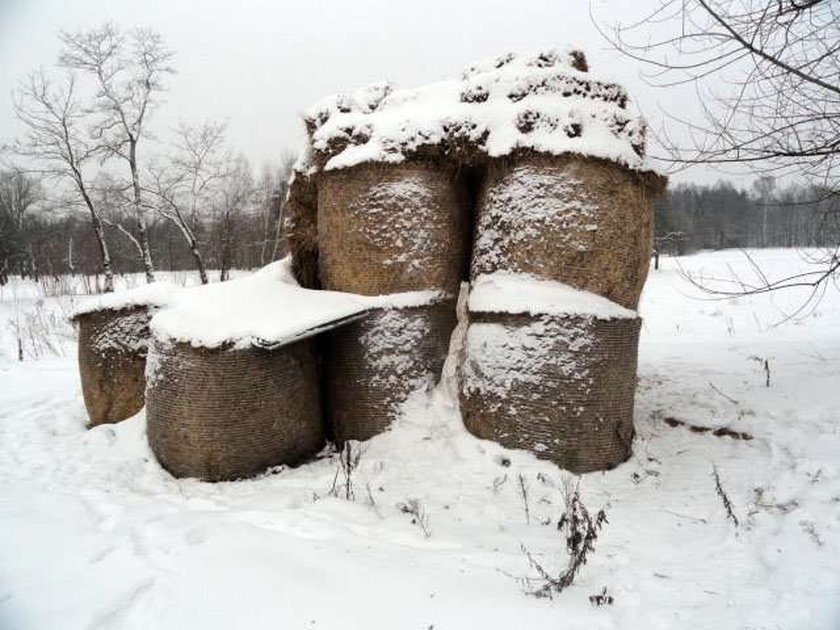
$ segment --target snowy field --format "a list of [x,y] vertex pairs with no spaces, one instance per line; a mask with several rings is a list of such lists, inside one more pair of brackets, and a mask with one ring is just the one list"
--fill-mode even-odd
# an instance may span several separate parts
[[[145,441],[143,413],[121,424],[86,430],[71,330],[61,317],[81,298],[45,298],[32,282],[5,287],[0,294],[0,622],[2,630],[141,628],[428,629],[736,629],[832,630],[840,627],[840,291],[832,287],[818,305],[784,322],[806,296],[798,292],[710,302],[679,271],[727,278],[733,269],[749,277],[749,264],[740,252],[727,251],[663,260],[663,270],[651,273],[640,310],[644,318],[636,412],[637,435],[632,459],[615,470],[580,477],[581,496],[591,511],[604,507],[608,520],[574,585],[551,601],[526,595],[527,579],[537,577],[522,551],[523,544],[548,570],[559,572],[566,564],[565,542],[557,530],[567,473],[527,455],[472,438],[463,428],[452,395],[451,369],[438,390],[410,402],[395,429],[364,444],[349,501],[339,473],[340,491],[331,494],[339,462],[333,453],[296,469],[279,470],[255,480],[215,484],[173,479],[157,465]],[[805,266],[797,251],[769,250],[753,253],[767,275],[788,275]],[[19,364],[14,331],[15,303],[27,360]],[[727,428],[753,437],[747,441],[690,427]],[[728,516],[712,475],[715,468],[734,515]],[[613,604],[595,607],[588,598],[605,588]],[[405,512],[412,505],[422,518]]]

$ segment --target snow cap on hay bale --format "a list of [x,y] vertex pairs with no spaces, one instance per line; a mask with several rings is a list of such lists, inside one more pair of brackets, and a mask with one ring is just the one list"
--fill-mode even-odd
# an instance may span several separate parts
[[638,335],[641,321],[635,313],[598,296],[562,285],[515,274],[500,274],[478,278],[469,301],[470,322],[466,334],[459,371],[461,408],[466,428],[478,437],[494,440],[507,447],[525,449],[572,472],[581,473],[613,468],[630,457],[633,434],[633,408],[636,377]]
[[590,76],[582,51],[552,49],[531,54],[506,54],[467,67],[459,79],[446,80],[411,89],[396,89],[392,84],[378,83],[351,93],[333,95],[315,104],[305,113],[309,158],[304,169],[311,173],[348,167],[367,162],[399,162],[419,156],[465,164],[483,163],[485,159],[507,155],[521,148],[557,155],[571,153],[617,161],[634,169],[643,167],[645,128],[643,120],[627,112],[628,97],[622,86]]
[[79,326],[78,361],[84,401],[89,419],[88,426],[120,422],[139,412],[144,406],[145,379],[144,375],[149,337],[149,320],[156,309],[171,302],[178,289],[167,283],[155,283],[133,289],[91,298],[76,309],[71,318]]
[[189,290],[176,306],[157,313],[150,325],[154,339],[147,367],[147,432],[150,446],[162,465],[174,475],[214,481],[235,479],[256,474],[275,464],[295,464],[314,453],[322,446],[324,437],[313,335],[350,321],[380,303],[374,298],[299,288],[292,280],[285,260],[244,278]]
[[[653,181],[657,177],[643,171],[646,125],[641,118],[628,113],[628,97],[621,85],[591,77],[582,51],[555,49],[522,55],[510,53],[466,68],[460,77],[410,89],[397,89],[390,83],[378,83],[351,93],[332,95],[313,106],[305,115],[308,143],[296,167],[299,176],[308,176],[306,203],[294,203],[291,213],[307,217],[296,221],[289,237],[295,241],[296,274],[307,287],[314,273],[313,260],[320,259],[319,271],[329,288],[374,293],[432,287],[454,292],[449,275],[467,266],[463,260],[456,264],[448,262],[463,250],[461,246],[476,192],[471,188],[496,161],[516,153],[587,156],[625,166],[641,181]],[[386,178],[384,164],[405,164],[407,169],[419,163],[433,164],[440,184],[431,190],[429,204],[436,222],[416,215],[425,207],[416,200],[403,213],[373,212],[356,228],[348,218],[354,202],[360,209],[368,196],[373,195],[375,209],[398,206],[379,202],[389,195],[395,200],[404,195],[396,191],[386,194],[375,187],[374,173]],[[414,269],[423,265],[404,250],[396,257],[391,249],[400,249],[404,230],[422,223],[433,226],[437,259],[448,263],[425,273],[436,284],[416,285]],[[343,255],[345,251],[371,262],[356,273]],[[383,245],[371,241],[391,234],[390,227],[397,227],[390,241]],[[429,166],[422,178],[425,187],[434,179]],[[454,220],[445,219],[444,205],[454,210]],[[312,186],[320,191],[313,203]],[[381,220],[391,216],[392,226]],[[418,239],[407,241],[409,246],[419,243]],[[397,185],[392,179],[382,187]],[[311,254],[321,248],[320,257]]]
[[653,224],[653,201],[664,186],[664,181],[656,175],[638,173],[612,161],[570,155],[554,156],[529,152],[521,152],[492,162],[478,196],[476,233],[471,268],[472,277],[499,271],[529,273],[544,279],[560,281],[577,288],[599,294],[628,308],[636,308],[647,276],[651,251]]
[[423,290],[440,290],[450,294],[457,294],[465,267],[466,248],[471,229],[454,172],[429,161],[413,160],[394,165],[371,163],[321,174],[318,191],[317,222],[320,278],[324,288],[371,295]]
[[[332,331],[322,338],[325,413],[336,440],[341,443],[347,440],[366,440],[386,430],[397,417],[401,406],[413,392],[431,387],[439,377],[449,346],[450,335],[456,323],[454,299],[441,297],[431,298],[425,292],[404,294],[404,298],[380,309],[349,325]],[[408,301],[413,295],[423,299],[413,305]]]

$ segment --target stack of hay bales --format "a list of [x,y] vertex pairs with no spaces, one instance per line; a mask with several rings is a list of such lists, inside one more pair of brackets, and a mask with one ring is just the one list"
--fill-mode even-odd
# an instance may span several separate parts
[[[466,68],[461,78],[404,91],[382,84],[326,99],[311,109],[306,117],[309,145],[297,169],[298,192],[289,198],[309,200],[292,204],[291,250],[302,283],[369,294],[434,288],[451,297],[464,267],[472,283],[518,280],[563,283],[555,298],[563,301],[572,287],[605,298],[617,311],[575,313],[551,304],[540,310],[508,311],[497,304],[483,311],[471,301],[469,341],[462,354],[465,422],[470,431],[510,446],[528,448],[578,472],[609,467],[626,458],[632,433],[633,390],[639,319],[634,315],[647,272],[652,234],[652,200],[664,186],[664,179],[643,170],[645,122],[627,112],[628,96],[621,86],[591,77],[582,52],[552,50],[528,56],[509,54]],[[418,347],[418,356],[435,357],[429,368],[441,365],[455,306],[451,300],[440,305],[439,336],[424,350],[406,338],[425,339],[417,320],[385,313],[340,331],[325,356],[327,401],[337,401],[341,411],[330,411],[339,438],[366,438],[381,430],[404,395],[385,397],[380,382],[399,383],[400,391],[410,391],[418,370],[394,370],[395,376],[382,379],[375,364],[385,356],[402,365],[412,364],[400,350]],[[481,386],[482,373],[492,380],[501,372],[480,367],[497,357],[511,396],[506,405],[478,392],[500,391],[491,383]],[[568,376],[568,365],[541,364],[527,349],[552,349],[547,356],[574,356],[582,381]],[[559,405],[546,404],[539,420],[524,400],[559,397]],[[364,386],[345,387],[354,378]],[[473,243],[460,246],[471,235]]]
[[[456,320],[456,297],[465,279],[471,282],[465,343],[460,355],[460,397],[465,425],[472,433],[510,447],[527,449],[576,473],[611,468],[630,455],[639,322],[636,312],[650,257],[654,197],[664,188],[664,179],[644,170],[645,122],[627,112],[628,96],[620,86],[590,77],[585,57],[578,51],[550,51],[528,56],[507,55],[468,67],[460,78],[405,91],[384,83],[321,101],[305,117],[309,143],[296,166],[287,201],[291,273],[283,262],[238,281],[192,289],[149,321],[151,302],[130,301],[80,314],[80,363],[91,422],[116,421],[142,408],[144,362],[149,444],[161,463],[175,475],[218,481],[250,476],[277,464],[294,464],[315,453],[328,437],[340,442],[368,439],[388,428],[412,393],[430,387],[440,375]],[[149,330],[153,341],[145,360]]]
[[317,452],[323,446],[325,434],[320,403],[313,335],[351,320],[376,305],[358,296],[303,289],[284,281],[282,262],[246,278],[190,290],[177,305],[159,312],[151,322],[153,338],[147,368],[147,433],[150,445],[160,463],[176,477],[195,477],[212,482],[249,477],[277,464],[296,464]]
[[[461,404],[466,427],[475,434],[515,448],[525,448],[577,473],[611,468],[629,457],[633,433],[632,419],[640,322],[635,312],[648,271],[653,229],[653,200],[665,185],[660,177],[637,170],[644,150],[643,124],[626,116],[627,96],[620,87],[586,79],[580,67],[568,68],[556,58],[544,57],[523,63],[510,58],[505,65],[520,76],[503,90],[508,99],[531,103],[517,118],[518,131],[537,140],[488,161],[476,206],[476,233],[470,275],[474,290],[469,303],[470,323],[462,356]],[[543,101],[545,94],[575,102],[562,122]],[[556,151],[557,143],[583,141],[580,152]],[[488,101],[493,99],[494,83],[481,79],[490,85]]]
[[166,283],[156,283],[134,289],[91,299],[76,310],[71,318],[79,328],[78,357],[82,389],[90,427],[108,423],[117,423],[138,413],[144,407],[145,369],[149,338],[149,321],[156,310],[170,303],[176,294],[177,288]]
[[[399,407],[413,391],[434,384],[446,357],[450,335],[456,323],[454,304],[466,266],[470,227],[454,165],[434,153],[441,147],[432,147],[425,153],[400,154],[398,160],[373,159],[343,163],[338,159],[343,150],[363,141],[379,107],[392,90],[388,85],[377,85],[350,96],[331,97],[314,108],[306,120],[312,146],[310,162],[317,167],[296,174],[292,185],[290,245],[301,284],[371,296],[426,292],[426,299],[379,310],[361,321],[327,336],[323,347],[324,379],[326,414],[337,441],[368,439],[386,429],[396,417]],[[332,122],[351,118],[337,137],[319,143],[314,137]],[[306,198],[306,189],[314,181],[318,195]],[[311,277],[317,259],[317,280]]]

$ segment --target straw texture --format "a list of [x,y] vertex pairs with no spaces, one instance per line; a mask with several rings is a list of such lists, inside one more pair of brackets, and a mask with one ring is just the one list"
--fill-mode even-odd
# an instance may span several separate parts
[[570,155],[554,156],[527,152],[493,161],[489,166],[478,196],[476,235],[471,266],[471,277],[501,271],[528,273],[542,279],[561,281],[574,287],[601,295],[627,308],[636,309],[647,274],[651,251],[653,223],[653,201],[665,181],[650,173],[642,174],[612,162]]
[[472,313],[461,358],[461,408],[466,428],[478,437],[494,440],[509,448],[526,449],[575,473],[609,469],[626,460],[630,454],[633,435],[633,409],[636,378],[639,319],[601,319],[579,316],[540,316]]
[[88,426],[119,422],[132,416],[144,407],[145,371],[150,316],[145,306],[115,310],[104,309],[78,315],[75,319],[79,327],[78,360],[83,395],[89,419]]
[[338,443],[348,440],[366,440],[387,429],[398,414],[399,406],[416,390],[430,387],[438,379],[448,351],[450,336],[456,322],[454,300],[446,300],[438,303],[420,307],[379,310],[358,321],[324,335],[323,344],[324,396],[327,421]]
[[398,164],[364,164],[348,169],[322,172],[318,188],[318,218],[319,270],[323,288],[369,295],[375,295],[437,288],[449,294],[456,294],[464,271],[469,228],[463,197],[453,171],[427,162],[418,161]]
[[209,481],[233,480],[258,474],[273,465],[297,463],[316,452],[324,442],[313,341],[305,340],[270,351],[255,348],[243,349],[204,349],[180,343],[165,343],[154,340],[149,357],[147,401],[148,438],[150,446],[163,467],[177,477],[195,477]]
[[296,172],[289,185],[289,191],[286,203],[286,238],[292,260],[292,271],[299,284],[303,287],[313,289],[322,288],[318,275],[317,188],[315,179],[307,174]]

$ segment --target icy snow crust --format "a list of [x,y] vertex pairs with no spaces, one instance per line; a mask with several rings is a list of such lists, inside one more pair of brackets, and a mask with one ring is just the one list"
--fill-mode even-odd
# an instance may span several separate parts
[[551,50],[529,55],[507,54],[466,68],[460,79],[441,81],[417,88],[397,90],[391,83],[376,83],[349,94],[339,94],[323,99],[306,112],[305,117],[311,145],[298,162],[298,170],[313,172],[321,162],[324,170],[345,168],[366,162],[401,162],[408,155],[427,147],[442,147],[447,151],[469,146],[491,157],[507,155],[518,149],[529,149],[552,154],[572,153],[612,160],[636,169],[643,168],[645,125],[644,120],[627,112],[627,95],[619,85],[598,80],[588,73],[574,69],[574,53]]
[[155,339],[186,343],[198,347],[214,348],[225,345],[241,348],[257,345],[281,345],[326,329],[346,319],[376,308],[402,308],[426,304],[440,296],[436,291],[422,291],[380,296],[366,296],[330,291],[318,291],[301,288],[294,281],[285,260],[272,264],[249,276],[222,283],[215,283],[184,291],[176,303],[156,314],[151,320],[150,327]]
[[585,291],[579,290],[560,282],[539,279],[529,274],[508,272],[496,272],[481,275],[473,282],[469,298],[468,307],[470,312],[500,313],[542,315],[569,315],[592,316],[602,319],[633,318],[637,316],[635,311],[625,308],[599,295]]

